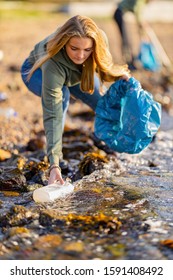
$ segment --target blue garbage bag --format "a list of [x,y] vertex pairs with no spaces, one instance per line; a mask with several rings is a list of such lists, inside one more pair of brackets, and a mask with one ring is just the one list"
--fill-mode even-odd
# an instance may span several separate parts
[[137,59],[139,60],[142,65],[144,69],[154,72],[159,71],[161,67],[161,64],[159,60],[155,49],[152,43],[143,41],[142,43],[141,41],[140,50]]
[[160,126],[161,118],[161,106],[158,102],[154,101],[152,94],[142,89],[140,82],[133,77],[132,77],[127,81],[122,79],[112,84],[104,96],[101,97],[97,103],[95,120],[94,125],[94,132],[97,137],[108,145],[112,149],[118,152],[123,153],[135,154],[140,152],[149,145]]

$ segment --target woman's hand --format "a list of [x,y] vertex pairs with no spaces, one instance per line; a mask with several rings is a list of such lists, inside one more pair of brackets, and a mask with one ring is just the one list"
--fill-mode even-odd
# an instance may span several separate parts
[[123,79],[127,81],[129,80],[131,76],[130,72],[126,72],[128,73],[124,73],[121,77],[121,79]]
[[48,184],[52,184],[56,182],[57,181],[61,182],[60,183],[60,184],[64,184],[64,181],[61,174],[61,169],[57,166],[53,166],[50,168],[49,181],[48,179]]

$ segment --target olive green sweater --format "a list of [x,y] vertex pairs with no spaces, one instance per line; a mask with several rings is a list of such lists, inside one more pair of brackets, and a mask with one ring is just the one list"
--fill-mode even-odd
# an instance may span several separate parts
[[[81,77],[81,71],[78,65],[74,64],[71,60],[66,53],[65,49],[63,49],[53,57],[47,61],[41,66],[42,74],[42,97],[43,119],[44,127],[47,140],[47,153],[50,164],[59,164],[59,160],[62,156],[62,137],[63,129],[62,125],[63,121],[62,96],[62,86],[72,86],[76,84],[80,83]],[[31,64],[34,64],[37,59],[46,51],[46,43],[50,37],[49,36],[35,46],[28,59]]]

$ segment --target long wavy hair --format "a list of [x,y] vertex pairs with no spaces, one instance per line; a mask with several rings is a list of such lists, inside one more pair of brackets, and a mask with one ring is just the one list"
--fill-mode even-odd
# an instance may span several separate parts
[[47,49],[46,53],[40,59],[35,62],[28,75],[28,81],[37,68],[38,68],[49,59],[58,53],[67,43],[74,36],[91,38],[93,41],[93,50],[91,54],[84,63],[84,67],[82,68],[81,85],[81,90],[88,93],[92,94],[94,90],[94,75],[95,71],[97,72],[101,82],[111,82],[115,81],[119,78],[124,74],[128,72],[128,68],[127,65],[119,65],[113,64],[112,56],[111,56],[105,34],[96,24],[93,20],[85,16],[77,15],[67,20],[65,24],[58,29],[57,30],[47,43]]

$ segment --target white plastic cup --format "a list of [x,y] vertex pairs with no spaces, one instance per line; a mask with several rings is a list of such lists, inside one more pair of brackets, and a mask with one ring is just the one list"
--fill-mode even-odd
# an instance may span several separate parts
[[62,186],[61,184],[57,182],[58,183],[51,184],[44,187],[39,188],[35,190],[34,190],[33,194],[33,198],[35,202],[51,202],[57,199],[57,198],[61,198],[67,196],[65,195],[72,193],[74,189],[74,186],[68,182],[65,182]]

